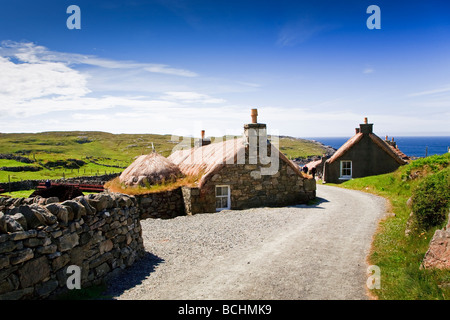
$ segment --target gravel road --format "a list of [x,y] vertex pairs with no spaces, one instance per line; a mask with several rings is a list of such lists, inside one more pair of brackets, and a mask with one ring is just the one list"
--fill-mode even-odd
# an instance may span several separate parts
[[178,217],[170,220],[150,219],[141,221],[147,255],[117,278],[111,281],[107,293],[115,299],[184,299],[253,300],[368,299],[366,294],[367,266],[365,261],[378,220],[384,216],[386,209],[384,199],[365,193],[322,185],[317,185],[318,203],[310,206],[302,205],[279,208],[264,208],[224,211],[217,213]]

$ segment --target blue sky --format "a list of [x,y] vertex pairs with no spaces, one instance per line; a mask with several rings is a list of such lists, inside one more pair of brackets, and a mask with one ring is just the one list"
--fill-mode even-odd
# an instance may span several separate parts
[[[203,128],[208,135],[240,134],[244,123],[250,122],[250,108],[259,108],[259,122],[267,123],[269,132],[299,137],[350,136],[366,116],[379,136],[434,135],[450,135],[450,3],[446,1],[330,1],[179,1],[173,0],[137,1],[42,1],[2,1],[0,15],[0,132],[37,132],[55,130],[105,131],[116,133],[153,133],[198,135]],[[81,10],[81,30],[69,30],[66,26],[67,6],[77,4]],[[369,30],[366,25],[368,5],[377,4],[381,10],[381,30]]]

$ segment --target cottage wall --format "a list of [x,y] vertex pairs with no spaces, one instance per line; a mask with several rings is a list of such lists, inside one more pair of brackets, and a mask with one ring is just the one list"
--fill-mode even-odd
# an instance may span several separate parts
[[340,183],[346,180],[339,179],[340,175],[340,161],[345,160],[352,160],[352,178],[356,178],[387,173],[394,171],[401,165],[377,145],[372,140],[368,135],[364,135],[361,140],[340,157],[330,164],[327,161],[325,164],[324,181],[332,183]]
[[229,185],[231,194],[231,209],[243,209],[266,206],[284,206],[305,203],[309,200],[315,198],[315,192],[316,188],[314,179],[305,179],[300,176],[289,166],[285,162],[280,160],[279,169],[274,175],[260,175],[261,165],[251,164],[240,165],[238,164],[230,164],[226,165],[217,173],[200,189],[194,188],[195,189],[187,188],[184,191],[187,214],[206,212],[216,212],[215,195],[215,187],[218,185]]
[[156,218],[167,219],[186,214],[185,206],[183,202],[183,198],[182,187],[173,190],[155,193],[140,195],[135,196],[140,213],[140,219],[152,218]]

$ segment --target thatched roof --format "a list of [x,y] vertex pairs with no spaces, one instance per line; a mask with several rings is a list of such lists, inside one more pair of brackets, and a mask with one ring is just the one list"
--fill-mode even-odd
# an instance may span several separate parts
[[313,168],[318,168],[316,167],[322,163],[322,159],[320,159],[318,160],[312,161],[308,163],[305,164],[305,166],[309,169],[307,170],[311,170]]
[[[187,149],[189,150],[180,150],[176,151],[169,156],[168,159],[178,166],[182,173],[187,176],[201,176],[199,182],[199,187],[203,186],[205,182],[227,164],[233,164],[237,163],[238,158],[241,159],[240,155],[245,155],[245,149],[244,138],[238,138],[217,143],[213,143],[202,147]],[[303,176],[297,165],[288,159],[277,149],[280,160],[286,162],[298,175]]]
[[[407,156],[403,154],[400,150],[394,148],[381,139],[376,135],[372,133],[368,133],[371,140],[401,165],[406,163]],[[364,134],[360,132],[358,132],[340,147],[326,162],[331,163],[338,159],[342,156],[355,145],[361,140]]]
[[181,172],[177,165],[176,165],[171,161],[163,156],[155,152],[151,153],[151,154],[139,156],[132,164],[123,171],[119,178],[120,182],[130,186],[135,185],[156,184],[161,182],[175,179],[181,176]]
[[406,164],[406,162],[403,156],[408,157],[402,153],[399,149],[395,148],[387,143],[376,135],[372,133],[368,134],[372,140],[373,141],[381,148],[393,158],[401,165]]
[[343,155],[352,147],[358,143],[362,138],[364,134],[360,132],[356,134],[353,137],[348,140],[327,160],[328,163],[332,163]]

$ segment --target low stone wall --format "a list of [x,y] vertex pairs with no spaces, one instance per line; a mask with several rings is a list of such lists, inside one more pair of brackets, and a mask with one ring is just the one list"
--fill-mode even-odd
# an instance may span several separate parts
[[14,199],[0,198],[0,235],[0,300],[35,299],[47,298],[68,291],[67,282],[71,274],[66,272],[69,266],[78,266],[81,271],[81,288],[102,282],[105,278],[116,275],[123,269],[131,265],[145,253],[144,249],[138,208],[135,197],[119,194],[101,193],[96,195],[83,196],[60,203],[55,199]]
[[[73,178],[50,180],[54,183],[72,183],[91,184],[95,184],[102,185],[116,177],[121,173],[114,173],[112,174],[101,175],[95,176],[77,177]],[[11,191],[29,190],[37,188],[39,183],[43,183],[47,180],[22,180],[24,181],[19,181],[0,183],[0,189],[4,189],[7,193],[11,188]]]
[[186,214],[181,187],[174,190],[156,193],[152,193],[143,195],[137,195],[135,196],[140,212],[140,219],[153,218],[158,218],[167,219]]

